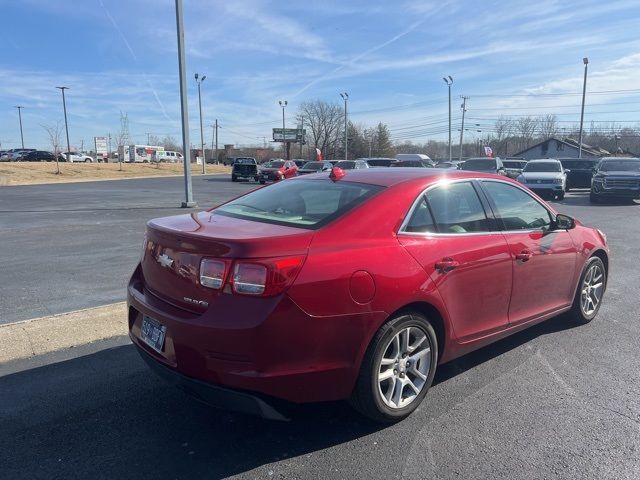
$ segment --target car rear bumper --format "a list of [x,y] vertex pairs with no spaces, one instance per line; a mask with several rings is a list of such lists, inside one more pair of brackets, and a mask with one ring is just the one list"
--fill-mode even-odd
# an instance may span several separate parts
[[[138,267],[128,287],[128,310],[129,332],[132,342],[156,363],[178,374],[218,387],[249,392],[297,403],[349,399],[358,374],[360,361],[369,339],[368,326],[380,323],[383,312],[331,317],[313,317],[304,312],[287,295],[266,299],[246,297],[236,299],[230,295],[212,305],[202,314],[189,312],[164,301],[147,291]],[[150,317],[166,327],[165,342],[161,352],[155,351],[141,339],[141,327],[144,316]]]
[[163,365],[138,345],[136,345],[138,353],[151,369],[160,377],[169,383],[195,398],[211,406],[226,410],[260,416],[267,419],[285,421],[288,418],[278,411],[264,399],[252,394],[206,383],[181,374],[177,371]]

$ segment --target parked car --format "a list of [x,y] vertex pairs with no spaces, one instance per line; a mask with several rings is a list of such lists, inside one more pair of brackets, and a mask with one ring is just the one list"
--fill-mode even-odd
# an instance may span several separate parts
[[209,404],[278,419],[284,418],[270,399],[277,398],[297,403],[348,399],[357,410],[379,422],[395,422],[411,414],[424,399],[439,365],[564,312],[579,323],[588,323],[597,315],[608,283],[609,250],[604,233],[559,213],[517,182],[504,177],[473,172],[448,172],[444,183],[441,169],[425,169],[421,171],[362,169],[345,171],[341,178],[318,175],[299,177],[258,189],[211,210],[148,221],[141,257],[128,284],[128,321],[130,338],[143,359],[159,374]]
[[431,168],[435,166],[429,161],[425,160],[400,160],[390,165],[390,167],[412,167],[427,168]]
[[0,162],[5,162],[9,161],[9,156],[10,152],[6,151],[0,151]]
[[329,171],[333,168],[333,164],[328,161],[311,161],[304,164],[302,168],[298,169],[297,175],[303,175],[325,171]]
[[[170,162],[172,163],[183,162],[183,157],[182,153],[175,151],[161,150],[156,153],[156,160],[163,162]],[[209,160],[208,158],[207,163],[213,162],[213,159]]]
[[53,153],[46,151],[34,151],[26,153],[22,158],[21,156],[21,161],[55,161],[55,156]]
[[603,198],[617,198],[640,199],[640,158],[626,158],[608,157],[601,160],[597,166],[593,178],[590,193],[590,202],[596,203]]
[[552,198],[556,198],[560,200],[564,199],[566,188],[566,180],[568,171],[563,168],[559,160],[551,159],[529,160],[517,180],[522,183],[535,192],[541,195],[551,195]]
[[309,160],[301,159],[293,159],[293,161],[296,165],[299,169],[300,168],[305,165],[308,161]]
[[259,176],[258,167],[255,158],[249,157],[237,157],[234,161],[232,167],[231,180],[235,182],[243,178],[252,180],[259,181],[260,177]]
[[271,181],[275,182],[296,176],[298,168],[294,161],[277,160],[273,160],[262,165],[259,171],[260,175],[259,180],[261,184]]
[[506,159],[502,161],[503,165],[505,169],[505,174],[510,178],[516,179],[522,172],[528,161],[522,160],[512,160]]
[[15,148],[17,149],[12,149],[7,152],[7,157],[8,161],[20,161],[22,157],[28,153],[37,150],[35,149],[29,149]]
[[390,167],[392,164],[397,163],[397,160],[392,158],[363,158],[363,160],[367,161],[370,167]]
[[399,161],[419,161],[425,163],[430,163],[433,167],[436,163],[432,161],[428,155],[422,154],[398,154],[394,157]]
[[452,160],[450,161],[443,161],[439,162],[434,166],[437,168],[445,169],[450,170],[455,170],[460,169],[461,165],[465,162],[464,161],[456,160]]
[[95,160],[90,156],[85,154],[74,152],[68,153],[70,152],[64,152],[59,154],[61,161],[66,161],[75,163],[80,162],[87,163],[91,163]]
[[579,159],[573,158],[560,158],[559,160],[565,169],[569,169],[569,173],[567,175],[567,186],[566,191],[568,191],[572,188],[590,188],[595,169],[600,160],[596,158]]
[[470,158],[465,160],[460,166],[460,170],[472,171],[502,175],[506,175],[506,170],[501,159],[497,157],[495,158],[480,157],[478,158]]
[[364,160],[358,159],[356,160],[344,160],[336,162],[337,163],[333,166],[343,169],[343,170],[362,169],[370,168],[369,164]]

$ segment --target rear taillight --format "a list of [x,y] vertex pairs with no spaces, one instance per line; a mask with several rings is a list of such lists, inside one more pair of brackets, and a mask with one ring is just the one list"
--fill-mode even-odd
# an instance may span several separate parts
[[[225,278],[230,277],[228,281],[232,288],[233,293],[245,295],[260,296],[271,296],[279,294],[286,290],[294,281],[304,262],[306,256],[295,256],[293,257],[282,257],[266,259],[238,260],[234,262],[231,269],[231,260],[211,259],[202,259],[200,267],[200,284],[206,287],[219,290],[225,285]],[[232,275],[227,272],[231,271]]]
[[200,268],[200,284],[203,286],[214,289],[220,289],[224,283],[226,271],[226,264],[223,260],[209,259],[206,258],[201,261]]

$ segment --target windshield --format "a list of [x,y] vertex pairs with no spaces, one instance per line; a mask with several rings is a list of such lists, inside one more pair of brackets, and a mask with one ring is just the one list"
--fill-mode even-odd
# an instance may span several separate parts
[[516,169],[523,168],[523,163],[518,161],[503,161],[503,164],[505,168],[512,168]]
[[284,166],[284,161],[271,161],[266,163],[262,166],[265,168],[280,168]]
[[494,171],[497,169],[495,160],[490,160],[479,159],[475,160],[469,160],[465,161],[461,168],[464,170],[479,171]]
[[322,162],[317,162],[313,161],[315,162],[307,162],[303,167],[303,169],[318,170],[322,169],[324,167],[324,163]]
[[614,161],[611,160],[607,161],[603,161],[598,169],[601,171],[629,171],[636,172],[640,171],[640,160],[616,160]]
[[526,165],[523,171],[527,173],[534,172],[561,172],[561,166],[559,162],[531,162]]
[[340,161],[336,163],[335,166],[342,169],[354,169],[355,167],[355,161]]
[[255,160],[252,158],[239,158],[233,163],[238,164],[248,164],[253,165],[255,164]]
[[278,183],[249,193],[214,210],[213,213],[254,221],[310,229],[315,229],[339,217],[371,197],[384,188],[380,186],[348,182],[314,181],[297,180]]
[[574,160],[564,161],[560,160],[564,168],[573,169],[584,169],[588,170],[592,169],[595,165],[595,163],[591,161],[587,160]]

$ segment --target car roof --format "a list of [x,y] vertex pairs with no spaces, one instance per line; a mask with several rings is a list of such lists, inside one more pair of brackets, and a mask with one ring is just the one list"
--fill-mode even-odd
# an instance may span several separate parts
[[560,162],[559,160],[555,159],[534,159],[530,160],[526,163],[535,163],[552,162]]
[[[493,178],[507,181],[511,181],[503,176],[472,171],[448,170],[433,168],[411,167],[403,168],[385,169],[367,169],[345,170],[344,175],[341,180],[345,181],[390,187],[400,184],[415,183],[425,183],[425,180],[435,182],[439,180],[443,177],[454,179]],[[322,172],[293,178],[287,181],[314,180],[329,179],[328,172]]]

